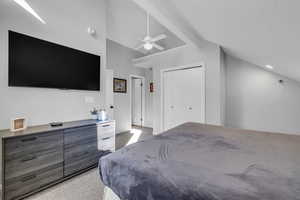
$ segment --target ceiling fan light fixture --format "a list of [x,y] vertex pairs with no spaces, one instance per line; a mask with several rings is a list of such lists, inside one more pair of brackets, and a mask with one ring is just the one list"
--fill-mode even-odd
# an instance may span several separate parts
[[153,44],[149,43],[151,42],[146,42],[144,45],[144,49],[149,50],[151,50],[153,48]]

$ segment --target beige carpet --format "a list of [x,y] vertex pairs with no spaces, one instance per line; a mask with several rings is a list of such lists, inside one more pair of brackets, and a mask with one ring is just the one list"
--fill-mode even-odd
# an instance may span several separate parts
[[64,182],[44,191],[37,194],[28,198],[28,200],[102,200],[103,193],[104,189],[104,185],[100,182],[98,171],[97,168],[86,173],[72,179],[68,181]]
[[[53,187],[28,198],[26,200],[117,200],[118,198],[113,195],[107,188],[105,189],[104,185],[101,183],[98,172],[98,168],[90,171],[65,182],[64,182]],[[146,128],[133,127],[133,131],[119,134],[116,138],[116,148],[119,149],[129,144],[127,143],[133,143],[137,141],[144,140],[152,136],[152,129]]]

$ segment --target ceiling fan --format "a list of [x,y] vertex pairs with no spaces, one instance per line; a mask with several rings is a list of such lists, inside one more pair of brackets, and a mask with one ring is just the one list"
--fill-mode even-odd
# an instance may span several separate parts
[[168,37],[164,34],[162,34],[152,38],[150,35],[150,16],[148,12],[147,15],[147,34],[143,40],[141,40],[143,43],[137,46],[135,49],[138,50],[142,48],[149,51],[149,50],[153,49],[153,47],[161,51],[165,49],[165,48],[155,43],[166,38]]

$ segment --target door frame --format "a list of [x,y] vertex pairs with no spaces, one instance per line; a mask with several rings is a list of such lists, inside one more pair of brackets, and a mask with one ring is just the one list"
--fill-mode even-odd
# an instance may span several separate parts
[[105,75],[105,84],[104,88],[105,98],[105,106],[107,113],[109,117],[109,118],[113,120],[115,116],[114,113],[115,113],[114,106],[114,99],[113,84],[114,70],[112,69],[104,69]]
[[199,63],[187,64],[189,65],[176,66],[163,69],[160,71],[161,83],[161,108],[160,113],[161,111],[161,121],[160,119],[161,129],[163,131],[165,131],[165,114],[164,112],[165,108],[165,104],[164,93],[165,95],[164,88],[165,85],[164,80],[164,73],[171,71],[183,70],[188,69],[195,68],[199,67],[204,69],[203,70],[204,74],[203,75],[204,77],[202,81],[202,88],[204,92],[204,95],[202,101],[201,107],[204,112],[202,113],[202,117],[204,120],[203,124],[204,123],[206,123],[206,68],[204,62],[197,62]]
[[132,90],[133,92],[132,83],[132,79],[134,78],[141,79],[142,81],[143,86],[142,93],[142,120],[143,118],[141,125],[142,123],[142,127],[146,126],[145,125],[145,106],[146,90],[146,83],[145,78],[144,76],[134,75],[132,74],[128,77],[130,78],[129,82],[130,94],[130,117],[131,127],[132,125]]

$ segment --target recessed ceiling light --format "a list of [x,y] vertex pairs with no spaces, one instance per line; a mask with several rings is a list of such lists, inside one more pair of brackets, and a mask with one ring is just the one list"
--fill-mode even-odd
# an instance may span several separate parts
[[274,67],[270,65],[266,65],[265,67],[272,70],[273,68],[274,70]]
[[36,13],[26,1],[27,0],[14,0],[15,2],[31,14],[41,22],[44,24],[46,24],[46,22]]

